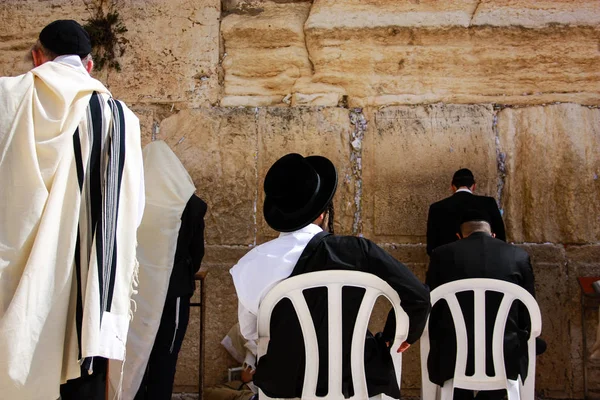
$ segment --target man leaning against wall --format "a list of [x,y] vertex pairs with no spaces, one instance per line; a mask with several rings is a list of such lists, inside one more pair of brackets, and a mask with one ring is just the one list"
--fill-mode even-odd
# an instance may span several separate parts
[[71,20],[57,20],[45,26],[31,52],[34,69],[20,76],[0,78],[0,255],[0,385],[3,399],[57,399],[61,393],[60,384],[84,375],[81,380],[72,380],[62,398],[104,398],[102,381],[106,358],[123,359],[130,314],[130,299],[135,271],[135,236],[144,204],[139,120],[123,103],[113,99],[104,85],[89,75],[93,67],[90,38],[81,25]]

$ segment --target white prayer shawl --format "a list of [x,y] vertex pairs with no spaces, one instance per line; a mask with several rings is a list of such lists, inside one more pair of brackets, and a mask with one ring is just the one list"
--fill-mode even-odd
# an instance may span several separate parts
[[[92,356],[123,359],[130,312],[130,299],[135,268],[135,231],[140,197],[141,155],[139,121],[124,105],[111,99],[108,90],[99,82],[75,67],[60,62],[48,62],[25,74],[14,78],[0,78],[0,287],[0,390],[2,399],[58,399],[60,383],[80,376],[79,362]],[[126,150],[119,189],[111,189],[111,178],[107,172],[103,182],[102,211],[101,232],[97,233],[87,220],[90,207],[87,193],[91,146],[90,100],[94,92],[101,111],[100,118],[103,125],[100,137],[103,152],[121,139]],[[97,247],[109,252],[110,268],[102,270],[106,264],[95,255]],[[75,270],[76,247],[81,239],[78,263],[82,269],[78,288]],[[111,168],[115,157],[103,157],[101,167]],[[114,232],[113,240],[102,247],[102,237]],[[118,138],[106,139],[116,131]],[[81,148],[75,152],[76,137]],[[107,195],[117,195],[116,199],[109,199]],[[127,134],[121,135],[125,126]]]
[[[136,308],[127,339],[127,357],[123,366],[118,361],[111,361],[109,370],[110,378],[109,398],[117,397],[127,400],[134,398],[140,386],[160,323],[172,271],[182,215],[188,201],[195,191],[194,183],[183,165],[166,143],[162,141],[153,141],[143,149],[146,202],[142,222],[137,232],[138,238],[137,254],[139,262],[139,284],[137,292],[131,297],[135,300]],[[119,373],[123,369],[122,393],[119,397]]]

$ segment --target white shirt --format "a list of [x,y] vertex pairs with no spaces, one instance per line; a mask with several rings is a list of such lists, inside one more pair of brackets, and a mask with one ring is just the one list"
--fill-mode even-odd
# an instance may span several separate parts
[[472,194],[472,191],[470,189],[462,187],[462,188],[457,189],[455,193],[462,192],[467,192]]
[[264,297],[276,284],[290,276],[304,249],[312,237],[323,230],[316,225],[311,224],[299,230],[288,233],[282,233],[275,239],[256,247],[239,260],[237,264],[230,270],[239,300],[238,315],[241,333],[247,340],[252,341],[258,339],[257,322],[258,307]]

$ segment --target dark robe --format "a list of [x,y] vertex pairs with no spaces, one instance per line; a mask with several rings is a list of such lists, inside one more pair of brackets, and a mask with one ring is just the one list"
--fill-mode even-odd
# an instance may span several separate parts
[[[325,270],[350,270],[372,273],[387,282],[399,295],[403,309],[408,314],[410,321],[407,342],[411,344],[418,340],[424,328],[430,307],[429,290],[408,268],[369,240],[351,236],[337,236],[320,233],[311,240],[302,254],[291,276]],[[253,382],[270,397],[291,398],[301,396],[305,369],[305,357],[304,342],[297,316],[289,300],[284,299],[275,308],[271,317],[271,336],[267,352],[259,361]],[[374,336],[368,331],[365,346],[365,369],[369,396],[385,393],[394,398],[401,398],[396,380],[392,360],[385,342],[393,340],[395,327],[395,315],[391,310],[383,333]],[[319,367],[317,395],[325,395],[327,391],[328,355],[327,336],[327,302],[326,287],[305,291],[305,297],[315,325],[319,347]],[[345,288],[342,293],[343,309],[343,391],[346,398],[353,394],[351,374],[350,350],[353,328],[364,290],[359,288]]]
[[490,219],[491,231],[496,234],[496,238],[505,241],[505,229],[503,221],[495,199],[491,197],[475,195],[464,191],[455,193],[451,196],[432,204],[429,209],[427,224],[427,253],[430,255],[434,248],[458,240],[456,234],[459,230],[459,225],[461,217],[466,210],[474,209],[487,214]]
[[[435,249],[432,254],[426,282],[432,290],[443,284],[461,279],[476,278],[486,278],[502,280],[516,284],[524,288],[535,297],[534,278],[529,256],[524,250],[494,238],[484,233],[476,232],[462,240]],[[439,301],[433,308],[429,322],[430,340],[430,351],[428,359],[428,369],[430,381],[440,385],[454,376],[456,353],[456,336],[453,319],[445,301]],[[507,377],[514,380],[519,375],[525,379],[527,370],[527,342],[530,330],[530,322],[528,312],[524,305],[518,301],[513,303],[506,324],[504,342],[504,354]],[[486,372],[493,376],[492,345],[492,333],[496,315],[502,297],[501,293],[491,292],[486,295],[486,354],[490,355],[486,361]],[[468,339],[473,337],[474,325],[473,296],[472,291],[457,295],[465,320]],[[472,375],[474,371],[473,341],[469,339],[466,375]]]

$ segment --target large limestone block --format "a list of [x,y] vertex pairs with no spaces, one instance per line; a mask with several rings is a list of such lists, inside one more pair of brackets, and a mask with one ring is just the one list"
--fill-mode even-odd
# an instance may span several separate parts
[[600,239],[600,181],[598,177],[600,169],[600,157],[597,151],[600,147],[600,110],[569,104],[503,110],[498,113],[498,127],[501,151],[506,155],[506,176],[502,203],[505,210],[504,216],[509,237],[519,242],[583,243],[596,242]]
[[472,18],[472,25],[515,26],[520,26],[528,28],[537,28],[553,24],[576,25],[598,25],[600,21],[600,2],[593,0],[499,0],[488,1],[480,1],[478,7]]
[[350,131],[351,127],[348,110],[340,108],[268,108],[259,110],[258,119],[258,196],[257,211],[258,239],[259,243],[274,237],[278,234],[267,226],[262,213],[262,207],[264,200],[264,192],[263,188],[264,178],[268,170],[275,161],[286,154],[294,152],[304,156],[313,155],[322,155],[328,157],[336,166],[338,174],[338,188],[334,199],[335,215],[335,228],[337,233],[346,233],[351,232],[355,209],[355,188],[352,172],[350,141]]
[[477,193],[495,196],[497,183],[495,135],[492,128],[494,116],[491,106],[461,105],[437,105],[427,106],[399,106],[367,111],[368,128],[365,142],[363,183],[364,189],[363,201],[365,236],[380,242],[401,243],[425,243],[427,213],[430,204],[450,195],[450,182],[453,174],[457,169],[467,167],[474,172],[478,186]]
[[478,0],[461,0],[449,2],[441,2],[434,0],[411,1],[407,0],[315,0],[308,20],[306,25],[307,29],[351,29],[389,27],[413,27],[468,26],[472,15],[478,4]]
[[210,244],[250,244],[255,242],[255,212],[257,177],[255,156],[257,143],[256,116],[252,110],[240,108],[236,109],[203,108],[192,110],[185,110],[161,122],[158,138],[166,141],[178,156],[192,177],[197,188],[196,194],[207,202],[208,208],[206,218],[206,241]]
[[176,0],[167,2],[159,0],[144,1],[138,0],[124,0],[119,12],[128,31],[125,35],[128,42],[125,53],[120,59],[122,69],[121,73],[109,72],[108,80],[112,93],[127,101],[134,102],[175,104],[179,108],[197,107],[201,105],[216,104],[220,90],[218,80],[220,2],[216,0]]
[[[284,97],[291,93],[294,84],[299,78],[311,75],[311,66],[306,49],[303,26],[310,9],[310,3],[302,2],[282,4],[265,3],[255,12],[243,14],[230,14],[224,18],[221,27],[225,49],[224,59],[222,64],[225,72],[224,87],[224,98],[220,101],[223,106],[239,105],[256,106],[267,104],[282,104]],[[240,96],[247,96],[245,103],[240,101]]]

